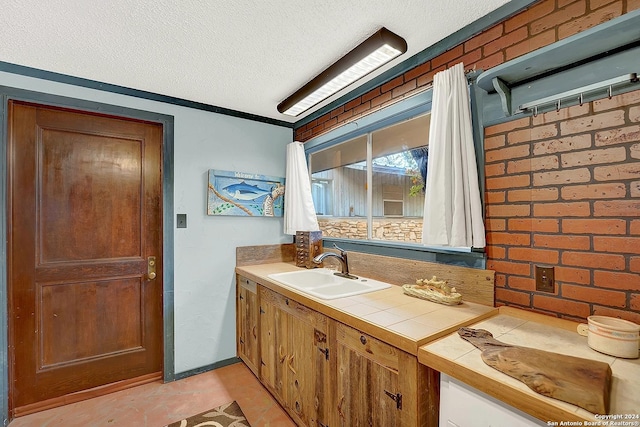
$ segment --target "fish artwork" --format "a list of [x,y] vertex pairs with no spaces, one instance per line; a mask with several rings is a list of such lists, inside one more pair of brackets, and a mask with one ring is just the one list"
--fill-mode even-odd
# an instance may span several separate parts
[[260,188],[256,185],[249,185],[244,180],[239,183],[230,185],[221,189],[231,197],[237,200],[254,200],[263,196],[271,193],[271,190],[264,190]]

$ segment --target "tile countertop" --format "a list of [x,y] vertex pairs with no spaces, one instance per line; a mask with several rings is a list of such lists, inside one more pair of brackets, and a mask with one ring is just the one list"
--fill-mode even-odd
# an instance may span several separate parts
[[610,415],[629,416],[615,421],[606,421],[577,406],[538,394],[530,389],[523,383],[485,364],[481,358],[481,351],[459,336],[456,332],[423,346],[419,349],[418,356],[420,362],[457,379],[473,387],[552,425],[563,425],[554,423],[574,421],[592,421],[597,424],[564,424],[573,425],[640,425],[640,420],[637,416],[640,412],[640,359],[622,359],[600,353],[588,347],[586,338],[576,333],[577,323],[527,311],[501,306],[498,315],[478,322],[468,327],[489,330],[498,341],[520,346],[536,348],[547,351],[606,362],[611,366],[613,376],[612,380],[610,402]]
[[433,340],[448,334],[452,331],[496,314],[498,310],[492,307],[464,301],[457,306],[448,306],[416,298],[403,293],[401,286],[394,286],[390,288],[365,294],[331,300],[323,300],[296,290],[269,278],[269,274],[301,270],[292,263],[274,263],[236,267],[236,272],[241,275],[325,315],[359,330],[416,356],[419,347]]

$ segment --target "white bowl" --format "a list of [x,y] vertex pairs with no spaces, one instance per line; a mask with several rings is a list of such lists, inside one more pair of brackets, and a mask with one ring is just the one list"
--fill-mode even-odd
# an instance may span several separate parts
[[580,335],[587,336],[588,346],[597,351],[610,355],[623,358],[639,358],[640,336],[640,325],[622,319],[605,316],[590,316],[587,318],[588,324],[582,324],[578,325],[577,330]]

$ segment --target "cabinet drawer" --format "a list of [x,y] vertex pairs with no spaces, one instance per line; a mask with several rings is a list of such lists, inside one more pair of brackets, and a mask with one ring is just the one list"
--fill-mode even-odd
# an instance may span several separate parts
[[381,365],[393,370],[398,371],[399,367],[399,350],[392,346],[346,325],[342,324],[337,324],[337,340],[347,347]]
[[237,278],[238,285],[248,290],[253,293],[257,293],[257,283],[245,277],[238,275]]
[[326,333],[327,329],[327,317],[297,302],[296,301],[260,286],[259,290],[261,300],[269,303],[281,310],[290,314],[299,320],[310,324],[315,328]]

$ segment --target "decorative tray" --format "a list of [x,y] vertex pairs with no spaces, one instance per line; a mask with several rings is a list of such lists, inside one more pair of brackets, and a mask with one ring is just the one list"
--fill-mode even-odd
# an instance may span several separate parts
[[449,287],[446,281],[439,280],[434,276],[430,279],[418,279],[414,285],[408,284],[402,285],[404,293],[415,297],[446,305],[456,305],[461,303],[462,295],[456,292],[455,287]]

